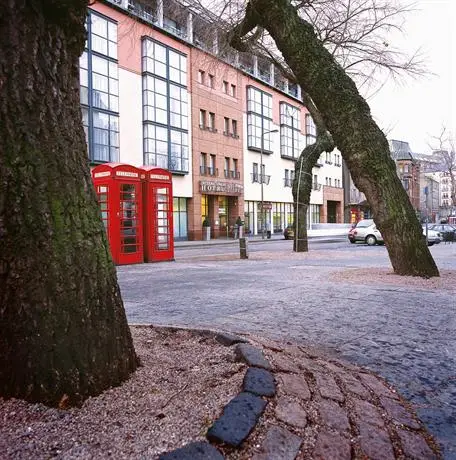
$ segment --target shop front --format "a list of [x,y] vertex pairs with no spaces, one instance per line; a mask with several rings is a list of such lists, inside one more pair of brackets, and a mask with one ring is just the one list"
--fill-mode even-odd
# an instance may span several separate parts
[[231,238],[235,236],[236,222],[237,218],[243,215],[243,185],[236,183],[206,180],[201,180],[199,184],[200,198],[200,209],[194,209],[195,219],[194,239],[199,240],[206,239],[204,233],[209,232],[210,238]]
[[265,201],[261,202],[257,201],[245,201],[245,208],[244,218],[245,224],[245,233],[252,235],[260,235],[264,232],[266,235],[269,230],[273,234],[277,234],[282,233],[285,228],[293,223],[293,210],[294,208],[292,203],[286,203]]

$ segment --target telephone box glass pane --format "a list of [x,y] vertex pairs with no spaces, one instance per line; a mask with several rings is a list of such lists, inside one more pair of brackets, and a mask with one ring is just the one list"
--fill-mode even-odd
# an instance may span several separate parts
[[120,214],[119,212],[120,221],[121,249],[121,253],[134,253],[139,250],[138,231],[139,222],[137,196],[136,184],[120,184]]
[[109,193],[109,187],[105,185],[101,186],[97,186],[96,190],[98,198],[99,206],[100,206],[101,214],[102,219],[106,233],[109,238],[109,228],[108,224],[109,220],[109,212],[110,214],[108,197]]
[[169,249],[169,241],[170,243],[169,234],[169,202],[169,188],[158,188],[155,190],[156,204],[157,211],[156,212],[156,248],[159,250],[165,250]]

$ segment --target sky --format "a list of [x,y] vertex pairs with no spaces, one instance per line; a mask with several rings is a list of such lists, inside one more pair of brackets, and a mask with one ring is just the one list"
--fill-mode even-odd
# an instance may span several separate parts
[[403,27],[402,34],[396,34],[391,38],[399,49],[412,53],[420,49],[428,69],[432,74],[416,78],[408,77],[398,83],[391,79],[372,97],[368,100],[372,114],[389,139],[395,139],[409,142],[413,153],[431,153],[431,148],[438,148],[438,142],[431,137],[439,136],[444,126],[456,138],[456,33],[456,0],[416,0],[415,6],[418,10],[407,15]]

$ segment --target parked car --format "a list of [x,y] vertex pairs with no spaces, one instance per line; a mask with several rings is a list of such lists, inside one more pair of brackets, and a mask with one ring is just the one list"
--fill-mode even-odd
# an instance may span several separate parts
[[294,226],[292,225],[288,225],[285,229],[283,233],[286,240],[290,239],[294,239]]
[[446,241],[456,241],[456,226],[450,225],[452,224],[428,224],[428,229],[439,232],[441,235],[443,240]]
[[[431,246],[435,244],[439,244],[442,240],[442,236],[441,233],[433,229],[430,229],[428,225],[428,246]],[[425,225],[421,228],[423,228],[423,235],[426,236],[426,227]]]
[[349,230],[348,237],[350,243],[364,242],[371,246],[383,243],[383,239],[381,234],[377,229],[373,219],[363,219],[358,222],[355,227],[353,227]]
[[[349,230],[348,237],[350,243],[363,242],[371,246],[378,244],[383,244],[384,242],[383,238],[372,219],[365,219],[360,221],[353,227]],[[428,229],[428,245],[431,246],[440,243],[442,239],[440,232]],[[427,235],[425,225],[423,228],[423,236]]]

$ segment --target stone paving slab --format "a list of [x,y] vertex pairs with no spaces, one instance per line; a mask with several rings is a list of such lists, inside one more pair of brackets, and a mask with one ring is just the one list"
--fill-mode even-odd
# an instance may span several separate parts
[[267,369],[265,370],[270,370],[271,368],[270,362],[266,360],[262,352],[258,349],[249,344],[242,343],[237,345],[235,350],[237,359],[246,362],[250,366],[252,366]]
[[276,389],[273,374],[265,369],[250,367],[247,371],[244,378],[243,385],[243,390],[260,396],[265,396],[269,397],[274,396]]
[[[360,278],[357,282],[335,282],[332,274],[354,268],[380,266],[383,248],[350,248],[346,260],[339,254],[329,261],[310,257],[305,259],[261,260],[261,277],[258,276],[258,260],[184,263],[175,263],[172,268],[157,264],[141,267],[119,267],[119,277],[129,321],[167,324],[171,321],[176,325],[228,330],[241,334],[260,334],[271,339],[287,339],[290,347],[297,346],[317,350],[323,348],[335,354],[332,364],[351,375],[352,379],[334,369],[328,370],[345,400],[336,402],[346,410],[352,427],[365,426],[364,431],[383,429],[389,438],[395,456],[404,455],[405,449],[397,430],[418,434],[432,448],[421,428],[415,431],[403,422],[393,410],[389,414],[379,401],[384,397],[402,403],[397,391],[391,388],[390,383],[405,396],[445,448],[445,459],[456,459],[456,394],[453,383],[456,364],[456,310],[449,307],[454,304],[455,289],[419,289],[405,285],[392,286],[387,283],[368,284]],[[284,361],[278,364],[284,375],[296,375],[307,381],[309,397],[303,401],[312,410],[317,397],[323,398],[312,376],[324,366],[324,358],[308,354],[303,369],[296,368],[296,360],[285,369]],[[364,417],[355,410],[355,400],[371,404],[380,415],[375,424],[375,416]],[[456,269],[456,244],[445,249],[449,258],[438,260],[446,268]],[[169,284],[170,275],[174,281],[163,293],[147,287],[152,275],[155,283]],[[354,431],[353,452],[362,452],[359,432]],[[240,301],[233,304],[232,294],[225,286],[236,286]],[[191,286],[186,292],[185,302],[180,302],[183,284]],[[363,370],[367,368],[387,379],[389,383]],[[281,351],[276,347],[272,352],[285,354],[286,343]],[[439,247],[431,249],[443,258]],[[279,390],[282,385],[281,376],[277,379]],[[356,366],[343,365],[346,359]],[[379,427],[378,419],[385,424]],[[338,434],[328,428],[330,434]],[[281,427],[284,422],[276,420]]]
[[275,426],[267,432],[266,437],[258,453],[253,456],[252,460],[294,460],[298,454],[302,439],[291,432],[285,429]]
[[259,397],[248,393],[241,393],[231,400],[224,408],[222,416],[217,419],[207,432],[207,438],[213,442],[226,444],[230,446],[238,447],[247,437],[254,427],[259,417],[265,408],[267,403]]
[[159,460],[224,460],[224,456],[214,447],[210,444],[206,442],[194,442],[196,443],[191,443],[183,447],[159,456]]

